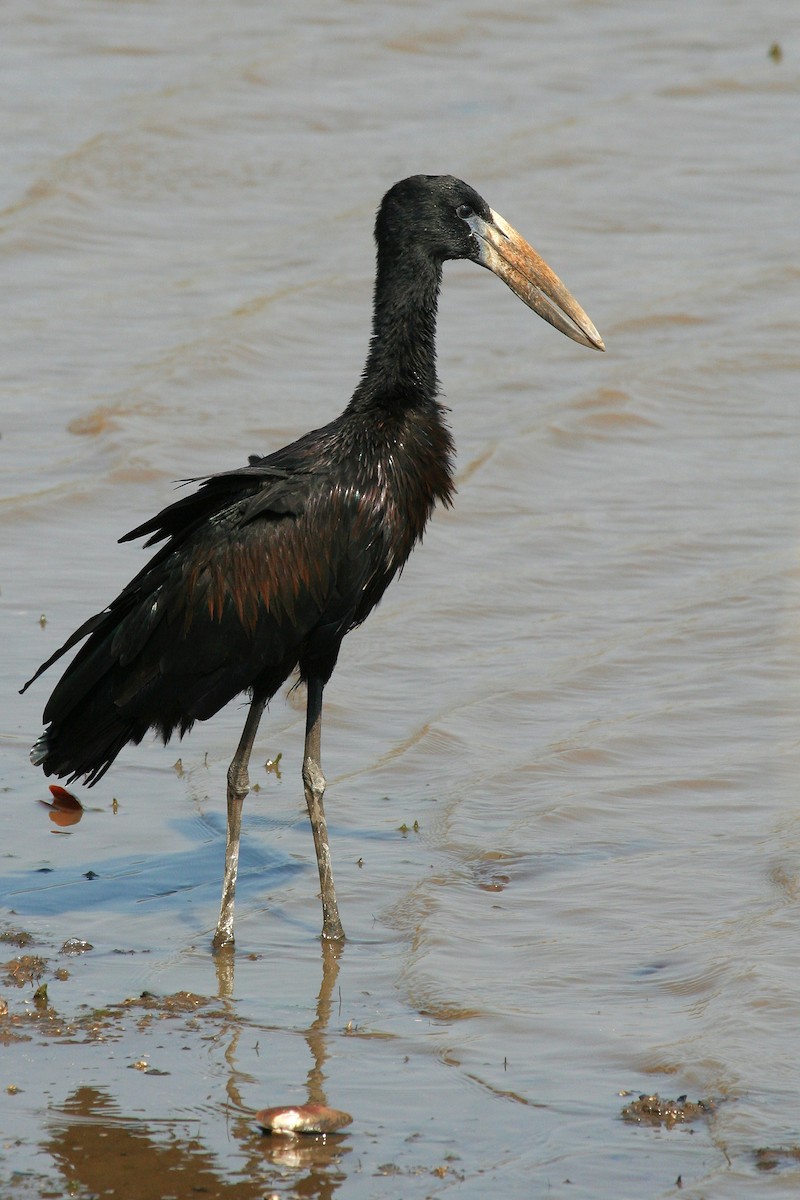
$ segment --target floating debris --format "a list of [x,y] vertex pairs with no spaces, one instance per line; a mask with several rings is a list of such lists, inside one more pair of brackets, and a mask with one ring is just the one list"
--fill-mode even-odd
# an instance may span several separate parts
[[317,1103],[296,1106],[279,1106],[262,1109],[255,1114],[255,1121],[265,1132],[276,1134],[325,1134],[337,1132],[352,1122],[351,1114]]
[[49,785],[49,789],[53,797],[53,803],[56,803],[65,808],[78,809],[83,811],[83,807],[76,797],[66,789],[58,785]]
[[621,1115],[624,1120],[634,1123],[671,1128],[677,1124],[687,1124],[709,1116],[716,1110],[716,1102],[710,1099],[701,1099],[695,1102],[690,1101],[683,1095],[674,1100],[663,1099],[657,1094],[647,1095],[642,1093],[637,1099],[623,1109]]
[[47,969],[47,963],[45,959],[39,956],[31,955],[24,955],[0,965],[0,969],[4,974],[5,983],[22,987],[28,984],[32,984],[40,979]]
[[123,1008],[139,1008],[156,1013],[162,1017],[186,1014],[192,1014],[212,1002],[207,998],[190,992],[184,991],[164,996],[160,996],[144,990],[138,997],[128,998],[116,1007]]
[[8,930],[0,933],[0,943],[12,944],[20,948],[23,948],[29,945],[34,941],[33,937],[29,932],[22,930]]
[[755,1156],[756,1167],[762,1171],[773,1171],[782,1166],[787,1166],[791,1165],[795,1167],[800,1163],[800,1146],[776,1148],[764,1147],[755,1150]]
[[94,945],[82,939],[74,938],[70,938],[65,941],[61,948],[60,953],[64,955],[79,955],[85,953],[94,949]]
[[170,1071],[165,1071],[151,1066],[146,1058],[141,1058],[130,1064],[129,1068],[140,1072],[149,1076],[162,1076],[169,1075]]
[[783,56],[782,46],[776,41],[771,44],[768,53],[769,58],[776,63],[781,63]]
[[269,773],[273,773],[280,781],[281,777],[280,763],[282,758],[282,752],[279,752],[274,759],[269,759],[264,763],[265,770]]
[[48,785],[53,798],[52,802],[40,801],[43,806],[48,809],[51,821],[60,827],[66,827],[77,823],[83,816],[84,808],[75,796],[66,789],[57,785]]

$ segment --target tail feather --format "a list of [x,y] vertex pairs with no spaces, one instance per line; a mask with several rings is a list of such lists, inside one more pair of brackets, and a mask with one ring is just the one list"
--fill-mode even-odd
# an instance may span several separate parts
[[66,778],[69,783],[81,777],[90,787],[102,777],[128,742],[139,743],[147,732],[148,721],[124,715],[114,704],[111,685],[107,681],[92,693],[73,705],[63,714],[57,714],[35,742],[30,755],[32,763],[43,768],[45,775]]
[[49,754],[48,737],[48,733],[45,729],[40,735],[34,744],[31,748],[29,757],[31,762],[34,766],[42,765],[46,760]]
[[[236,695],[254,688],[252,661],[239,654],[237,662],[217,664],[213,655],[213,670],[199,660],[192,671],[181,650],[179,671],[164,668],[165,647],[157,641],[147,646],[134,662],[122,663],[116,646],[118,629],[111,623],[94,631],[56,685],[44,711],[46,727],[30,751],[31,761],[47,774],[72,781],[81,778],[90,787],[102,777],[127,743],[139,744],[151,728],[166,744],[175,732],[182,738],[198,720],[209,719]],[[258,676],[259,693],[271,697],[297,663],[291,649],[284,660]]]

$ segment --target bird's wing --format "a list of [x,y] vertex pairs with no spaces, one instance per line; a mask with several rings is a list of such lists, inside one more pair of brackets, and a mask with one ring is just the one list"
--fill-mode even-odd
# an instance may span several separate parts
[[198,491],[170,506],[135,532],[165,543],[106,610],[89,619],[40,669],[37,675],[89,635],[54,690],[45,711],[45,721],[60,721],[101,690],[117,711],[160,728],[164,734],[210,716],[236,695],[252,686],[272,695],[296,665],[308,638],[323,625],[334,647],[352,623],[353,563],[347,507],[351,501],[322,472],[263,475],[249,468],[205,480]]
[[182,484],[199,483],[197,490],[176,501],[120,538],[121,543],[147,536],[146,547],[168,538],[186,539],[202,524],[227,511],[232,505],[249,500],[257,506],[259,511],[298,515],[302,510],[312,472],[273,466],[266,460],[256,460],[248,466],[198,479],[186,479]]
[[175,552],[201,530],[207,522],[212,529],[238,504],[240,519],[246,521],[256,515],[272,512],[277,516],[299,515],[303,510],[309,474],[293,472],[289,469],[272,466],[269,459],[251,459],[250,466],[187,482],[200,482],[200,488],[175,502],[119,539],[124,542],[147,536],[146,547],[168,538],[167,545],[159,550],[107,608],[89,618],[37,670],[22,688],[22,693],[45,671],[89,635],[117,620],[120,610],[129,609],[147,590],[156,591],[163,582],[158,571]]

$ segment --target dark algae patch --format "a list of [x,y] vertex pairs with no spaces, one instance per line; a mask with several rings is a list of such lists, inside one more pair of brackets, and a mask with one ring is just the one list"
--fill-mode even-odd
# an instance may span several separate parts
[[657,1093],[649,1095],[642,1094],[635,1100],[623,1108],[621,1115],[623,1120],[635,1124],[669,1128],[679,1125],[686,1125],[709,1117],[717,1108],[716,1102],[711,1099],[688,1100],[686,1094],[674,1099],[662,1099]]
[[756,1166],[760,1171],[771,1172],[789,1166],[797,1167],[800,1163],[800,1146],[788,1146],[790,1147],[773,1148],[763,1147],[755,1150],[755,1160]]

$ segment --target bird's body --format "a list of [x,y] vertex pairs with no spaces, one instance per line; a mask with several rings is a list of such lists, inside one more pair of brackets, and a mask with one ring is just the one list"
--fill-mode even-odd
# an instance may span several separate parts
[[[324,783],[319,762],[322,692],[333,671],[344,636],[368,616],[419,540],[436,503],[451,503],[453,445],[437,396],[434,331],[442,265],[445,258],[470,257],[500,274],[520,297],[577,341],[603,348],[595,328],[549,269],[470,187],[451,177],[415,177],[394,186],[384,199],[376,225],[378,259],[371,347],[362,378],[347,408],[335,421],[242,468],[216,475],[123,538],[149,537],[147,544],[163,543],[151,560],[108,607],[85,623],[32,677],[86,638],[43,711],[47,727],[31,753],[48,774],[96,783],[128,742],[139,743],[151,727],[165,740],[210,717],[241,692],[252,696],[250,714],[229,774],[226,877],[215,945],[231,942],[241,806],[248,789],[247,764],[263,706],[297,668],[310,691],[303,775],[321,876],[325,937],[343,937],[336,906],[322,801]],[[535,281],[522,268],[538,267]]]
[[344,635],[364,620],[407,559],[437,501],[448,502],[451,493],[450,440],[437,402],[418,410],[387,414],[368,423],[348,410],[337,421],[244,468],[210,477],[192,494],[176,502],[122,540],[143,536],[166,543],[109,607],[75,633],[65,649],[91,633],[45,708],[47,769],[54,774],[96,782],[128,741],[139,742],[153,725],[165,741],[177,730],[183,736],[197,720],[206,720],[243,691],[268,701],[298,666],[304,682],[314,675],[328,682]]

